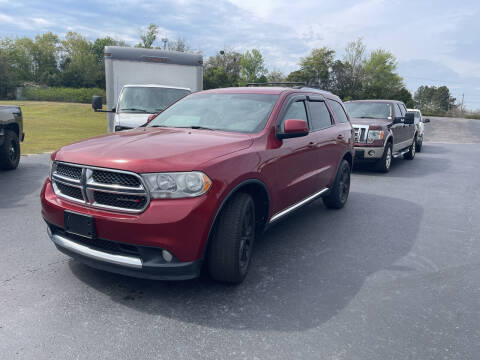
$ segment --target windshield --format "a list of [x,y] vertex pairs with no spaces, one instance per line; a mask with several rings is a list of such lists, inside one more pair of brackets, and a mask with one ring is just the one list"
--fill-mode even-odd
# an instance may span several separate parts
[[156,113],[161,111],[169,105],[185,95],[190,94],[190,90],[155,87],[125,87],[122,92],[119,102],[118,108],[119,112],[133,112]]
[[351,117],[358,118],[373,118],[384,119],[391,118],[392,112],[391,104],[382,102],[346,102],[344,104],[347,111]]
[[188,96],[170,107],[151,121],[148,126],[181,127],[208,128],[208,129],[235,132],[255,133],[263,129],[277,100],[280,95],[258,94],[238,94],[216,93],[200,93]]

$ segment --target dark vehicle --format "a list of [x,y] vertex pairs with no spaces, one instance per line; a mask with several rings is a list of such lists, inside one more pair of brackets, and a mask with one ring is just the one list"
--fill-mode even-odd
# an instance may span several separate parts
[[0,106],[0,169],[5,170],[11,170],[17,168],[20,160],[20,142],[24,140],[23,125],[23,121],[21,109],[19,106]]
[[403,155],[405,159],[414,160],[416,149],[415,145],[417,141],[418,129],[414,122],[414,113],[408,112],[403,102],[392,100],[359,100],[346,102],[345,106],[350,116],[355,133],[355,143],[354,145],[356,162],[374,162],[378,171],[387,172],[390,170],[392,159]]
[[188,279],[198,276],[204,262],[214,280],[235,283],[241,282],[247,273],[255,240],[267,227],[309,202],[321,197],[328,208],[342,208],[348,199],[353,155],[353,130],[340,99],[331,93],[307,88],[264,87],[216,89],[188,95],[163,111],[144,127],[101,136],[63,147],[52,155],[52,168],[41,192],[42,214],[48,225],[48,234],[58,249],[94,267],[131,276],[171,280]]

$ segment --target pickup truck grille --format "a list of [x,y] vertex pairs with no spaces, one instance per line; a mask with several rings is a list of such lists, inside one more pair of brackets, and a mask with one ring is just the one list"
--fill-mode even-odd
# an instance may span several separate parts
[[355,131],[354,138],[354,142],[357,143],[366,143],[367,141],[368,130],[368,126],[358,125],[353,125],[354,131]]
[[52,183],[55,192],[58,196],[74,202],[83,204],[87,206],[109,210],[122,212],[139,213],[145,210],[149,203],[150,199],[141,177],[137,174],[129,172],[111,169],[107,169],[60,162],[55,162],[52,173]]

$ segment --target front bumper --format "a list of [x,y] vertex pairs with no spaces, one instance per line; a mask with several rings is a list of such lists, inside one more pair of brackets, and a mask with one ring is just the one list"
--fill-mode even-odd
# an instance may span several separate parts
[[[52,240],[59,250],[94,267],[131,276],[161,279],[186,279],[198,276],[206,242],[216,208],[215,197],[202,196],[188,199],[152,200],[146,210],[140,214],[122,214],[91,208],[62,199],[54,193],[51,182],[47,179],[41,193],[42,215],[49,226]],[[96,238],[92,240],[65,233],[64,228],[64,210],[92,216],[94,218]],[[166,250],[174,256],[175,261],[168,263],[162,260],[161,251]],[[111,262],[111,255],[120,255],[130,257],[129,259],[120,258],[119,262]],[[132,258],[140,259],[142,266],[137,268],[127,265],[131,262],[138,265],[138,260]],[[99,254],[91,249],[104,253]]]
[[377,160],[383,157],[384,149],[384,147],[354,147],[355,155],[355,160],[359,161],[366,160],[366,161],[371,160]]
[[[90,240],[85,238],[85,242],[77,236],[68,234],[54,225],[48,224],[48,234],[58,250],[94,268],[128,276],[157,280],[185,280],[194,278],[199,276],[202,264],[201,260],[189,262],[178,262],[166,263],[162,258],[160,249],[141,247],[125,247],[124,252],[118,251],[101,249],[98,245],[105,247],[105,240],[96,239],[97,246],[89,244]],[[118,243],[112,244],[111,244],[114,249]]]

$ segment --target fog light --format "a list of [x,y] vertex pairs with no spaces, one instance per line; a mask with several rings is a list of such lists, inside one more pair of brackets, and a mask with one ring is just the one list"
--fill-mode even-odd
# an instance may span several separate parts
[[375,152],[374,150],[370,150],[369,152],[368,150],[368,154],[371,156],[372,156],[376,153]]
[[173,258],[173,256],[170,252],[166,250],[162,250],[162,255],[163,259],[167,262],[171,262]]

